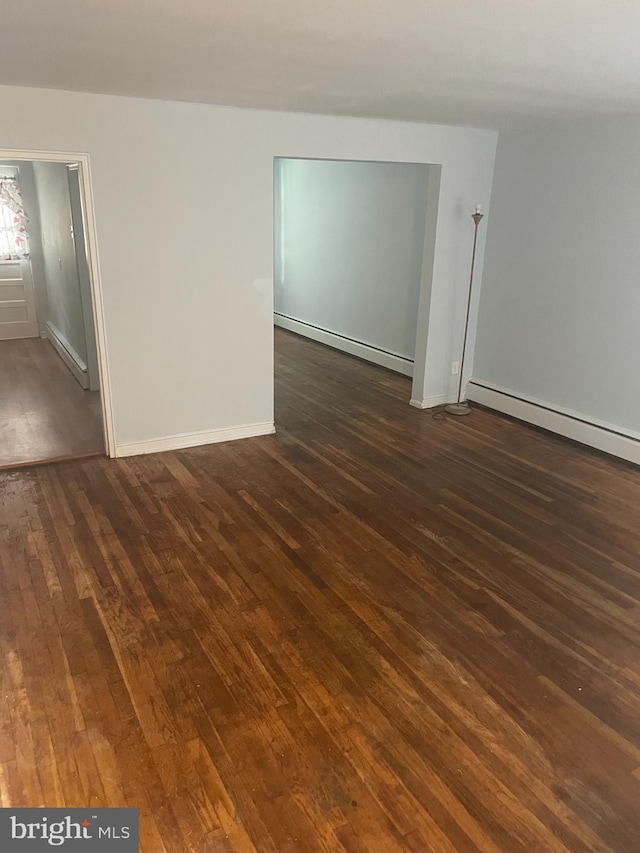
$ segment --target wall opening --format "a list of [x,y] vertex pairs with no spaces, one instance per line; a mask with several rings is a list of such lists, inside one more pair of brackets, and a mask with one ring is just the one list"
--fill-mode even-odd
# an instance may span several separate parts
[[92,220],[87,215],[92,209],[87,173],[89,159],[85,156],[54,154],[50,160],[46,152],[0,152],[0,206],[4,214],[10,213],[14,228],[10,231],[6,214],[0,223],[0,335],[0,380],[4,427],[0,455],[0,467],[9,468],[25,464],[104,453],[110,446],[111,432],[104,428],[108,420],[103,381],[107,369],[99,352],[99,333],[93,294],[99,292],[94,273],[97,268]]
[[430,166],[423,164],[276,158],[274,165],[274,318],[276,324],[409,376],[414,373],[418,308],[421,289]]

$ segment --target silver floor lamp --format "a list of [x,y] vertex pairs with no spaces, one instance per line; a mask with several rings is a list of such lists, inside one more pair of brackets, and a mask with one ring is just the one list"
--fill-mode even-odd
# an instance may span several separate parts
[[445,406],[445,411],[450,414],[458,416],[467,415],[471,413],[471,409],[468,403],[462,400],[462,390],[465,358],[469,324],[474,271],[477,243],[478,229],[480,222],[484,216],[481,205],[477,205],[475,211],[472,216],[474,223],[474,234],[468,298],[466,316],[462,353],[460,368],[457,402]]

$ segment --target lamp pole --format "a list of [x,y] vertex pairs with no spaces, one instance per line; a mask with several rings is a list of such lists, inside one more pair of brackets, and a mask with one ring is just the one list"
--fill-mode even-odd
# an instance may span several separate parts
[[464,368],[469,325],[476,251],[477,246],[478,228],[481,221],[485,215],[481,212],[481,205],[477,205],[475,212],[471,215],[474,222],[474,234],[468,296],[465,327],[462,351],[457,399],[456,403],[450,404],[445,407],[445,411],[450,414],[460,416],[471,414],[471,409],[468,403],[462,400],[462,391]]

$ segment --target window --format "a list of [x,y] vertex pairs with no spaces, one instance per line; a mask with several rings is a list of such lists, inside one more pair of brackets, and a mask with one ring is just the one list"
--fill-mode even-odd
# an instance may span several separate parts
[[0,177],[0,260],[18,260],[28,257],[28,238],[26,225],[28,220],[24,207],[17,179],[12,177]]

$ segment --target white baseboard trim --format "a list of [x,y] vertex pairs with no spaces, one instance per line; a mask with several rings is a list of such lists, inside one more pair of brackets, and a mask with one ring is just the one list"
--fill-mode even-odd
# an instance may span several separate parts
[[456,394],[445,394],[443,395],[435,395],[421,400],[413,398],[410,401],[410,405],[419,409],[430,409],[441,405],[445,405],[456,402],[457,398]]
[[278,326],[363,359],[411,377],[413,376],[414,366],[413,361],[375,348],[368,345],[342,336],[327,330],[318,328],[297,320],[274,313],[274,324]]
[[85,390],[89,388],[89,378],[87,365],[73,348],[60,331],[49,321],[46,322],[46,337],[54,347],[73,375],[79,383]]
[[545,429],[615,456],[640,465],[640,433],[636,437],[630,432],[619,428],[588,420],[584,415],[555,407],[548,403],[531,398],[527,399],[511,390],[487,383],[471,380],[467,389],[467,399],[534,425]]
[[271,434],[275,433],[274,421],[270,421],[227,428],[193,432],[129,443],[117,444],[115,456],[121,457],[168,451],[222,442]]

